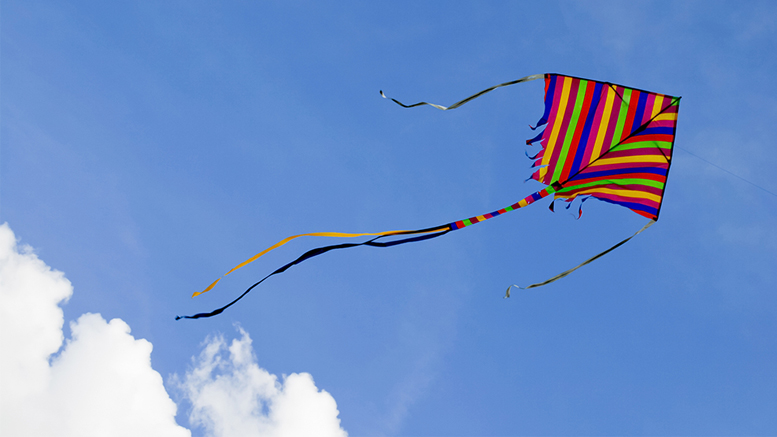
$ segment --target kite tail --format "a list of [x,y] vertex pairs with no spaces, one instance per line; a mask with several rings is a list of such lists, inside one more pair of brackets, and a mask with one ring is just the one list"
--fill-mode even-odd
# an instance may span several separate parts
[[536,201],[556,192],[556,186],[550,186],[525,198],[520,201],[502,209],[489,213],[454,222],[450,224],[452,230],[460,229],[483,221],[497,216],[526,206],[535,202]]
[[[435,227],[416,230],[402,230],[373,233],[343,233],[329,232],[311,233],[295,235],[282,240],[238,265],[225,274],[222,278],[236,270],[249,264],[265,254],[285,244],[294,239],[304,236],[349,237],[370,236],[375,237],[362,243],[346,243],[315,248],[308,251],[293,261],[275,270],[251,286],[238,297],[226,305],[208,313],[201,313],[190,316],[176,316],[176,320],[183,318],[195,319],[216,316],[245,296],[254,288],[272,276],[284,272],[291,267],[309,259],[333,250],[351,248],[360,246],[381,247],[389,247],[401,244],[427,240],[444,235],[451,231],[460,229],[526,206],[556,191],[554,187],[546,187],[545,189],[533,194],[510,206],[493,212]],[[219,278],[202,291],[193,293],[192,298],[211,290],[222,279]],[[408,238],[384,242],[377,240],[392,236],[408,236]]]
[[[441,105],[425,102],[421,102],[409,105],[407,105],[393,98],[389,99],[399,105],[405,108],[411,108],[426,105],[434,107],[441,110],[448,110],[455,109],[477,98],[498,88],[504,87],[524,82],[540,79],[546,76],[543,74],[537,74],[528,76],[512,81],[493,86],[470,96],[447,107]],[[380,93],[383,98],[388,98],[381,89]],[[535,127],[531,129],[537,129]]]
[[438,227],[415,230],[404,230],[388,231],[376,233],[355,233],[323,232],[300,234],[288,237],[234,267],[220,278],[215,281],[202,291],[193,293],[192,298],[209,291],[214,288],[217,283],[224,277],[237,270],[253,262],[262,256],[273,250],[282,246],[294,239],[305,236],[330,237],[344,237],[377,236],[377,238],[388,236],[432,233],[444,230],[450,230],[448,225],[438,226]]
[[645,230],[654,224],[657,220],[652,220],[631,236],[623,240],[604,251],[590,258],[579,265],[542,282],[529,285],[525,287],[521,287],[517,285],[513,285],[509,286],[506,292],[505,298],[510,298],[510,293],[512,288],[523,289],[529,289],[543,286],[565,277],[581,267],[590,263],[605,255],[623,245],[631,239]]
[[176,316],[176,320],[183,318],[194,319],[211,317],[219,314],[240,300],[254,288],[263,282],[271,276],[282,273],[291,267],[313,257],[333,250],[350,248],[364,245],[375,247],[388,247],[400,244],[431,239],[448,233],[452,229],[446,228],[441,228],[441,231],[429,234],[398,240],[387,242],[378,242],[376,240],[384,236],[379,236],[367,241],[360,243],[348,243],[326,246],[312,249],[302,255],[295,260],[279,268],[266,276],[251,286],[238,297],[226,305],[208,313],[200,313],[190,316]]

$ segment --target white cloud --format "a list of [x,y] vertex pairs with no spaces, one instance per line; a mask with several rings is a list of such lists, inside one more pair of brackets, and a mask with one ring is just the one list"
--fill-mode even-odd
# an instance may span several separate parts
[[72,336],[58,356],[51,358],[61,347],[63,340],[63,313],[59,305],[72,295],[72,286],[62,272],[54,271],[36,256],[28,246],[17,247],[14,234],[6,223],[0,226],[0,336],[2,351],[0,358],[0,434],[18,436],[31,435],[54,436],[131,436],[146,435],[189,436],[191,432],[175,423],[176,406],[165,391],[161,376],[151,368],[150,357],[152,345],[145,340],[132,338],[129,326],[118,318],[107,322],[98,314],[85,314],[71,324]]
[[277,377],[258,367],[252,348],[250,336],[242,328],[238,328],[243,338],[233,340],[228,348],[222,336],[207,339],[203,350],[183,379],[175,378],[178,385],[192,404],[190,418],[191,424],[203,426],[209,435],[218,436],[258,435],[265,436],[331,436],[344,437],[348,435],[341,427],[335,400],[329,393],[317,389],[310,374],[304,373],[288,375],[281,383]]
[[[35,255],[29,246],[17,246],[13,232],[6,223],[0,226],[0,436],[190,436],[191,432],[175,423],[176,405],[165,390],[162,378],[151,366],[151,342],[133,337],[127,324],[118,318],[107,322],[98,314],[85,314],[70,324],[72,336],[62,349],[64,316],[60,306],[73,294],[73,288],[62,272],[53,270]],[[292,374],[279,384],[277,377],[258,367],[248,334],[241,329],[242,339],[233,340],[227,357],[222,356],[226,346],[222,337],[207,340],[204,349],[183,381],[175,380],[192,403],[191,424],[204,427],[207,434],[217,436],[311,436],[347,436],[340,427],[335,400],[326,391],[318,391],[309,373]]]

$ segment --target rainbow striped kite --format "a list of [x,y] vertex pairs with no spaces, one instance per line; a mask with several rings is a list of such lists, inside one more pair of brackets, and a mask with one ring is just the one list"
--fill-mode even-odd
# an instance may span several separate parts
[[[398,104],[407,108],[428,105],[441,110],[454,109],[497,88],[544,78],[545,82],[545,112],[533,129],[546,126],[537,136],[527,141],[528,146],[537,142],[543,147],[534,159],[532,178],[546,185],[543,189],[503,209],[434,227],[415,230],[402,230],[372,233],[340,233],[326,232],[302,234],[288,237],[233,268],[228,274],[252,262],[266,253],[296,238],[305,236],[346,237],[370,236],[369,240],[359,243],[346,243],[315,248],[264,277],[227,305],[211,312],[175,318],[202,318],[217,315],[238,301],[266,279],[308,259],[332,250],[362,246],[387,247],[434,238],[526,206],[551,194],[569,203],[580,195],[583,201],[594,198],[626,207],[651,221],[631,236],[573,268],[542,282],[523,287],[509,286],[505,297],[509,297],[512,288],[535,288],[555,281],[617,248],[653,224],[658,219],[672,156],[680,98],[618,85],[556,74],[529,76],[489,88],[447,107],[425,102],[407,105],[393,99]],[[203,291],[194,293],[193,297],[210,290],[219,282],[220,277]],[[395,240],[383,241],[388,237],[402,237]]]

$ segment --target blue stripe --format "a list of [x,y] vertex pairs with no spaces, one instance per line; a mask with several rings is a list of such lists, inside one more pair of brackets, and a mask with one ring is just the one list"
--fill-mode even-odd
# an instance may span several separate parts
[[673,127],[648,127],[636,136],[654,134],[660,134],[671,135],[675,132]]
[[[548,89],[545,98],[545,111],[540,121],[543,124],[547,123],[553,104],[553,98],[557,81],[558,76],[554,74],[551,74]],[[538,126],[540,125],[538,122]]]
[[543,115],[537,123],[535,127],[529,127],[533,130],[547,123],[550,112],[552,107],[553,97],[555,91],[556,81],[558,76],[554,74],[551,74],[547,92],[545,98],[545,111]]
[[641,121],[644,116],[644,114],[648,93],[644,92],[640,92],[638,103],[632,126],[632,131],[629,133],[632,133],[638,129],[642,125]]
[[576,154],[570,170],[570,174],[576,174],[580,169],[582,164],[582,160],[585,154],[585,147],[580,147],[580,145],[586,144],[590,135],[597,107],[601,98],[603,84],[599,82],[595,82],[594,94],[590,105],[588,114],[580,140],[577,146]]
[[630,167],[628,168],[616,169],[608,170],[585,172],[580,173],[572,180],[598,177],[605,176],[614,176],[635,173],[647,173],[665,176],[667,175],[667,169],[651,167]]
[[655,208],[643,205],[638,203],[617,201],[609,199],[597,197],[595,193],[591,195],[599,200],[618,205],[624,206],[633,210],[638,210],[653,214],[653,215],[657,215],[658,210]]

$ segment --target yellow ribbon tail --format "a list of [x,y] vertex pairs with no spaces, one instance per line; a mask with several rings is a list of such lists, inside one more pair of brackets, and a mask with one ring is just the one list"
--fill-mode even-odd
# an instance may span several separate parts
[[214,288],[217,283],[224,277],[237,270],[251,263],[267,253],[275,249],[284,245],[294,239],[305,236],[326,237],[343,237],[345,238],[367,236],[384,236],[408,234],[425,234],[439,231],[448,225],[435,228],[418,231],[404,230],[389,231],[374,233],[352,233],[326,232],[308,233],[291,236],[286,238],[234,267],[220,278],[215,281],[202,291],[193,293],[192,298],[198,296],[207,292]]
[[211,284],[204,290],[200,292],[194,292],[192,296],[192,298],[193,298],[206,292],[210,291],[221,279],[222,278],[219,278]]

